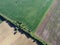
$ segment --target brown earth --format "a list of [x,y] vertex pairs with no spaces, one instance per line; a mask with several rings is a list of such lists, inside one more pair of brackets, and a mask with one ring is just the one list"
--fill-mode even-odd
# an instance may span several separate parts
[[37,30],[35,34],[39,37],[40,37],[44,40],[52,45],[60,45],[59,41],[60,43],[60,37],[59,39],[60,35],[60,0],[54,0],[54,2],[47,14],[45,19],[44,20],[40,26],[39,24],[39,28],[38,26]]
[[36,42],[33,42],[33,39],[29,38],[28,39],[25,35],[18,32],[14,35],[14,28],[9,26],[7,22],[5,21],[1,23],[0,26],[0,45],[37,45]]

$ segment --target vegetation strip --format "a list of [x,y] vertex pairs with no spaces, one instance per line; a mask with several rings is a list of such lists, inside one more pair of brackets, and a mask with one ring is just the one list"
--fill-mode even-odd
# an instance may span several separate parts
[[47,44],[43,42],[45,41],[38,39],[36,36],[35,38],[33,33],[32,36],[31,34],[19,27],[14,23],[13,22],[13,21],[6,17],[1,14],[0,15],[1,16],[4,18],[5,18],[5,20],[9,22],[13,25],[19,29],[19,28],[28,35],[31,37],[29,38],[31,38],[37,41],[42,43],[43,45]]

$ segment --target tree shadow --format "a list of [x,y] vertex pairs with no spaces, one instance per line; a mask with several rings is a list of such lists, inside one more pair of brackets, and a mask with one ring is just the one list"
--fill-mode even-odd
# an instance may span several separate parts
[[[43,45],[43,43],[36,39],[26,32],[24,31],[20,28],[18,29],[19,33],[24,34],[27,38],[31,38],[33,41],[34,42],[38,43],[36,44],[39,45]],[[17,26],[8,21],[7,22],[11,27],[15,27],[13,28],[16,29]],[[17,33],[16,30],[13,31],[15,31],[14,34],[15,35]],[[46,45],[47,45],[47,44],[46,43]]]
[[7,19],[3,18],[0,14],[0,18],[3,22],[4,21]]
[[24,34],[27,38],[31,38],[33,41],[34,42],[35,42],[39,45],[43,45],[43,43],[36,39],[26,32],[21,29],[17,30],[22,34]]
[[[26,32],[20,28],[18,28],[19,33],[23,34],[28,38],[29,38],[33,39],[34,40],[32,41],[37,43],[37,45],[45,45],[43,43],[36,39]],[[0,15],[0,19],[3,21],[7,21],[5,22],[8,23],[10,27],[12,27],[15,29],[14,32],[15,30],[14,35],[18,32],[16,32],[16,27],[18,27],[6,19],[4,18]],[[46,43],[46,45],[47,45],[47,44]]]

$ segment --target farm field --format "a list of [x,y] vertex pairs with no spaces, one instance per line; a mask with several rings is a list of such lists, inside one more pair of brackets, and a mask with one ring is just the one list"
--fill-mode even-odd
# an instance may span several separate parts
[[19,22],[24,24],[28,30],[29,31],[30,29],[31,32],[35,32],[36,29],[38,25],[41,21],[43,18],[46,11],[47,11],[53,0],[0,0],[0,13],[1,13],[5,16],[12,20],[17,22],[18,23]]
[[[55,2],[51,8],[48,12],[47,15],[52,15],[50,17],[45,19],[45,21],[43,21],[42,27],[40,27],[36,33],[37,36],[38,34],[38,38],[39,37],[46,41],[48,44],[53,45],[60,45],[60,0],[56,0],[53,2]],[[46,22],[46,20],[47,20],[47,21]]]
[[12,28],[6,21],[2,21],[4,22],[0,23],[0,45],[37,45],[37,43],[32,41],[34,40],[30,38],[26,38],[28,37],[24,34],[21,34],[21,32],[16,32],[18,33],[14,34],[15,31],[13,30],[15,30],[13,26]]

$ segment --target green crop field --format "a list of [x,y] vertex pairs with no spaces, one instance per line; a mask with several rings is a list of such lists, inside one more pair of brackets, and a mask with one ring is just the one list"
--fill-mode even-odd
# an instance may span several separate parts
[[28,29],[32,31],[35,31],[36,28],[41,21],[45,13],[48,9],[51,4],[52,0],[0,0],[0,13],[1,13],[6,16],[12,20],[23,23],[23,25],[24,23],[27,28]]
[[[0,0],[0,12],[3,16],[9,20],[10,20],[11,23],[11,21],[19,27],[21,28],[33,36],[33,37],[37,38],[34,34],[34,31],[35,33],[37,26],[38,28],[39,22],[40,24],[42,20],[45,15],[45,14],[49,8],[53,0]],[[29,33],[30,32],[32,33]],[[38,40],[39,40],[40,39],[38,39]]]

